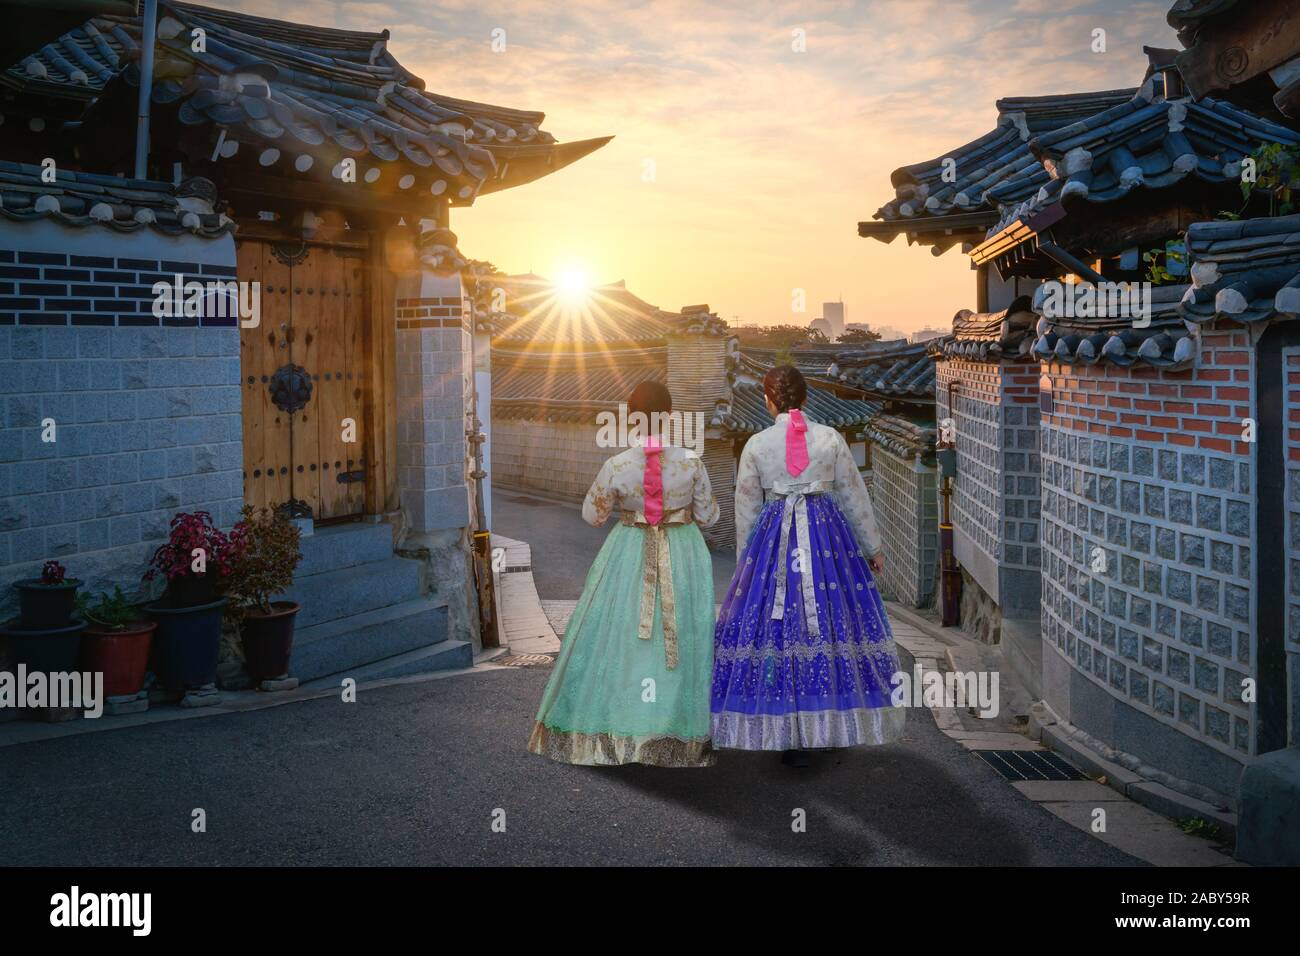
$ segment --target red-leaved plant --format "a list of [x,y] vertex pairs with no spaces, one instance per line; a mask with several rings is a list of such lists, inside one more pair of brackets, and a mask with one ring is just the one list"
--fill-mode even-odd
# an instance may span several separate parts
[[66,569],[57,561],[51,560],[44,563],[42,570],[40,582],[45,585],[56,585],[64,583],[66,574]]
[[169,540],[155,551],[144,579],[151,580],[161,573],[170,581],[196,574],[193,568],[196,549],[202,549],[206,573],[219,580],[231,574],[235,564],[242,556],[245,546],[243,529],[238,525],[228,535],[214,525],[210,513],[200,511],[192,513],[179,513],[171,520]]

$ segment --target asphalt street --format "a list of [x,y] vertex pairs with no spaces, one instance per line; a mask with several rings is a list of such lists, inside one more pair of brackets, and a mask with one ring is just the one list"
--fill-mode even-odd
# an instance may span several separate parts
[[[736,865],[767,864],[1136,865],[1137,861],[1068,825],[1022,796],[980,759],[941,733],[926,710],[911,710],[903,741],[887,746],[816,754],[807,770],[781,766],[777,754],[724,752],[713,769],[575,768],[526,753],[525,746],[549,667],[484,670],[435,680],[361,689],[355,704],[332,697],[259,710],[101,732],[0,749],[0,858],[10,865],[257,864],[529,864]],[[537,587],[543,599],[574,600],[607,530],[582,524],[575,507],[502,492],[496,501],[495,528],[532,544]],[[715,588],[725,589],[734,562],[720,554],[715,562]],[[203,809],[207,832],[192,832],[195,809]],[[791,826],[802,809],[807,832]]]
[[[818,754],[808,770],[783,767],[775,754],[725,752],[716,767],[699,770],[570,767],[525,752],[525,745],[548,669],[505,669],[363,690],[354,704],[331,698],[248,712],[77,736],[1,749],[0,856],[9,865],[192,865],[688,864],[709,865],[797,864],[1120,865],[1138,862],[1069,826],[1023,797],[982,761],[939,732],[925,711],[912,711],[903,741],[883,747]],[[195,808],[205,811],[206,833],[192,832]],[[806,811],[806,833],[792,832],[795,810]],[[504,818],[505,832],[493,832],[493,821]]]

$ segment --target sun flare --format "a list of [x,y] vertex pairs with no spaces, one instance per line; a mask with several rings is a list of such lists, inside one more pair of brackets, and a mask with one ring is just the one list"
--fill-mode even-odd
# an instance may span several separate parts
[[569,265],[560,270],[555,283],[556,289],[561,298],[572,304],[584,303],[588,298],[592,288],[590,276],[586,269],[579,265]]

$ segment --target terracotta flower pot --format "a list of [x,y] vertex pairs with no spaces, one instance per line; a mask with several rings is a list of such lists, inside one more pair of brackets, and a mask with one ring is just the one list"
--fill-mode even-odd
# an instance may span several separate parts
[[76,592],[82,582],[77,579],[68,579],[56,584],[47,584],[38,579],[31,579],[16,582],[14,586],[19,592],[20,618],[24,626],[32,628],[61,628],[71,624],[75,607]]
[[156,621],[140,620],[121,630],[113,630],[94,623],[89,625],[83,634],[81,652],[82,669],[91,672],[102,672],[104,676],[104,694],[109,697],[136,695],[142,689],[147,669],[151,644],[157,627]]
[[272,614],[263,614],[255,610],[248,612],[243,620],[242,631],[247,671],[255,684],[287,674],[291,657],[296,615],[300,609],[300,604],[288,601],[272,602]]

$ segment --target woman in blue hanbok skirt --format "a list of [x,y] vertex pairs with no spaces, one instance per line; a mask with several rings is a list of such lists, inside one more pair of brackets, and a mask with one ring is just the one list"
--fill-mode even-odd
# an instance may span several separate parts
[[715,627],[711,728],[714,748],[792,751],[887,743],[901,736],[905,710],[891,704],[892,677],[899,669],[896,648],[873,573],[883,570],[882,546],[866,487],[843,437],[835,429],[805,420],[800,410],[807,392],[803,377],[793,366],[778,366],[765,377],[764,390],[775,424],[749,439],[739,462],[735,503],[738,562]]

